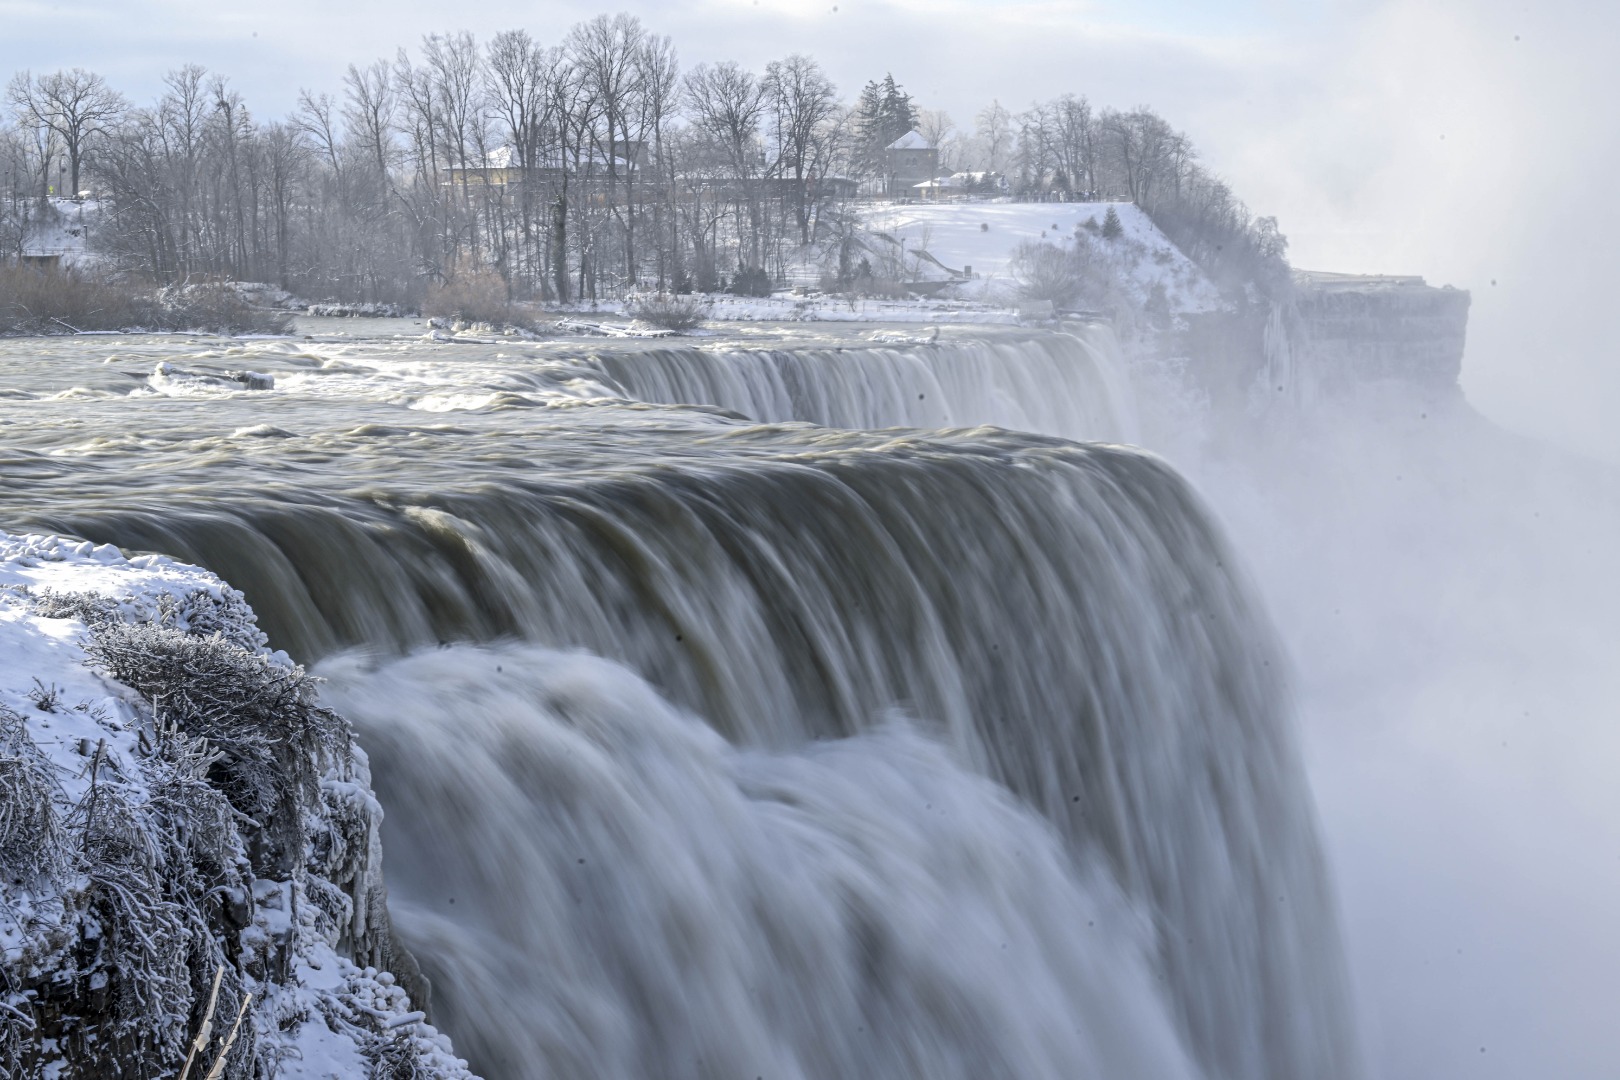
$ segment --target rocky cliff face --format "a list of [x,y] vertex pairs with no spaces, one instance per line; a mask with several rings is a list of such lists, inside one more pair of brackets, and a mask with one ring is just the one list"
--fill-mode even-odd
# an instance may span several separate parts
[[1186,374],[1217,417],[1255,417],[1281,408],[1291,413],[1369,403],[1438,404],[1460,398],[1459,384],[1471,294],[1449,287],[1431,287],[1418,277],[1365,276],[1298,272],[1288,297],[1185,318],[1180,338],[1160,340],[1154,347],[1184,359]]
[[[1464,352],[1470,293],[1449,287],[1431,287],[1418,277],[1371,277],[1317,273],[1298,273],[1293,303],[1284,307],[1282,320],[1296,380],[1309,385],[1296,388],[1304,396],[1319,399],[1351,399],[1384,389],[1408,390],[1425,399],[1455,396]],[[1282,343],[1269,343],[1268,355]]]

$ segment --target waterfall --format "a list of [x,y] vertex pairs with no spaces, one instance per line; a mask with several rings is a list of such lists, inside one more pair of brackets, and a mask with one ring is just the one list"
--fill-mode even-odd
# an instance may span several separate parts
[[389,869],[396,925],[425,965],[440,1003],[435,1020],[457,1032],[457,1050],[496,1077],[928,1077],[932,1080],[1096,1076],[1189,1080],[1199,1075],[1183,1054],[1150,965],[1150,929],[1099,868],[1078,869],[1050,828],[995,785],[960,768],[939,745],[896,722],[857,737],[775,752],[740,750],[666,704],[630,672],[600,660],[513,646],[428,652],[366,674],[352,665],[328,665],[334,703],[361,723],[388,816]]
[[610,378],[635,400],[672,404],[710,404],[765,422],[805,421],[839,428],[946,428],[991,425],[1082,440],[1130,441],[1135,435],[1134,407],[1113,331],[1103,324],[1073,324],[1066,333],[1022,336],[984,334],[927,343],[831,345],[769,349],[676,348],[606,353],[599,359]]
[[[1183,481],[1151,454],[988,428],[937,433],[737,425],[709,412],[588,401],[553,409],[488,407],[433,424],[399,404],[277,392],[251,399],[96,401],[106,431],[79,450],[43,401],[0,504],[7,520],[198,561],[247,593],[273,643],[308,661],[329,656],[334,694],[374,748],[400,925],[439,984],[446,1028],[493,1077],[539,1075],[1199,1076],[1210,1080],[1351,1079],[1358,1071],[1333,915],[1271,634],[1206,513]],[[865,390],[835,387],[837,352],[811,360],[755,350],[693,350],[597,359],[622,384],[689,362],[699,371],[776,372],[794,416],[836,423]],[[916,385],[980,386],[930,369],[1015,367],[1005,344],[866,351],[911,372],[888,424]],[[1027,420],[1047,404],[1035,381],[1013,398]],[[964,396],[950,424],[984,420]],[[1069,337],[1036,350],[1047,357],[1073,352]]]
[[1299,363],[1299,336],[1302,330],[1299,316],[1291,301],[1273,300],[1262,332],[1261,342],[1264,361],[1250,392],[1251,412],[1267,412],[1281,408],[1290,413],[1298,413],[1315,405],[1318,373]]

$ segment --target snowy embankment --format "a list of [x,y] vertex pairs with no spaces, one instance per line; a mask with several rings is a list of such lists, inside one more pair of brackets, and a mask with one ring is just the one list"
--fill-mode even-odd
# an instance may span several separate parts
[[[989,201],[930,204],[874,204],[864,207],[856,248],[866,272],[895,292],[909,287],[919,295],[895,298],[866,297],[818,291],[829,256],[818,248],[806,248],[788,267],[787,276],[797,287],[764,297],[703,294],[697,297],[711,322],[763,321],[958,324],[1012,324],[1051,317],[1052,310],[1028,303],[1015,266],[1020,245],[1045,243],[1072,256],[1088,281],[1077,306],[1118,317],[1123,311],[1155,313],[1166,319],[1218,310],[1223,298],[1208,277],[1154,223],[1148,215],[1133,203],[1023,203]],[[567,306],[586,320],[605,314],[624,315],[627,305],[617,301]],[[598,332],[619,336],[623,328],[566,319],[551,328],[560,333]],[[1119,221],[1118,235],[1103,235],[1110,209]]]
[[381,875],[380,809],[371,792],[367,765],[345,721],[316,701],[313,681],[283,653],[271,653],[241,595],[205,571],[152,555],[128,559],[114,546],[0,532],[0,1041],[0,1072],[10,1077],[171,1074],[179,1068],[205,1019],[210,987],[223,971],[210,1039],[191,1075],[201,1077],[221,1051],[246,994],[251,995],[222,1075],[468,1077],[466,1069],[407,994],[421,983],[412,963],[392,942]]
[[[1157,289],[1162,289],[1168,310],[1177,314],[1213,310],[1220,302],[1219,293],[1202,271],[1163,234],[1145,212],[1131,202],[1023,203],[991,201],[930,204],[874,204],[861,215],[870,248],[891,252],[907,275],[926,281],[958,277],[970,267],[973,277],[949,288],[959,299],[1009,302],[1017,297],[1018,285],[1013,263],[1020,244],[1046,242],[1064,248],[1087,242],[1133,301],[1144,306]],[[1117,237],[1104,239],[1102,232],[1108,210],[1113,209],[1122,229]]]

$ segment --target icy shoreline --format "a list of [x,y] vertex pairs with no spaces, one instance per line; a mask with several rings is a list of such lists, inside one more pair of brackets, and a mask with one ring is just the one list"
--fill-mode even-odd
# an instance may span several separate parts
[[210,1063],[244,992],[253,996],[226,1075],[248,1075],[264,1065],[282,1077],[369,1076],[381,1064],[444,1080],[471,1076],[406,991],[422,985],[410,959],[393,945],[381,876],[380,817],[365,760],[344,721],[315,702],[313,683],[284,653],[270,653],[241,594],[202,569],[150,554],[129,560],[114,546],[0,533],[0,976],[0,1069],[16,1078],[90,1074],[101,1064],[177,1069],[201,1019],[214,971],[226,971],[212,1045],[200,1061]]

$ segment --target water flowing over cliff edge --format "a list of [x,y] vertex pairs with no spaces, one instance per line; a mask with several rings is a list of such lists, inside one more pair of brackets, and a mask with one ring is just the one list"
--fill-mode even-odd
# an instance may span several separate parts
[[[307,661],[331,656],[332,693],[375,751],[399,928],[440,990],[435,1015],[487,1075],[796,1075],[1337,1077],[1357,1072],[1333,917],[1271,636],[1202,507],[1171,469],[1138,451],[1077,445],[1051,436],[1120,438],[1133,422],[1105,339],[984,333],[951,341],[612,353],[502,345],[199,346],[60,343],[12,383],[0,519],[194,560],[244,590],[274,644]],[[735,416],[853,426],[998,422],[1051,433],[758,427]],[[270,379],[273,391],[243,391],[242,369]],[[650,406],[627,394],[707,407]]]

